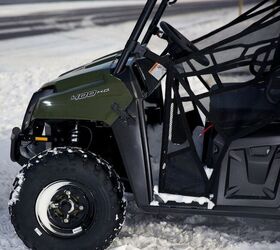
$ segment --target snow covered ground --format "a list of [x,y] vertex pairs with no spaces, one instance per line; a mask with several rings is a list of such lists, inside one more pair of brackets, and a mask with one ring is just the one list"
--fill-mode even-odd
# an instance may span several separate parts
[[[115,26],[95,27],[68,32],[11,40],[0,42],[0,115],[1,119],[0,130],[0,250],[21,250],[26,249],[17,237],[9,220],[7,205],[12,182],[19,169],[17,165],[10,162],[9,157],[9,139],[11,129],[15,126],[20,126],[26,107],[31,96],[43,83],[53,79],[61,73],[75,67],[88,62],[98,57],[122,48],[134,23],[126,23]],[[238,249],[243,250],[250,249],[255,250],[280,249],[280,222],[269,220],[195,216],[156,216],[141,214],[132,200],[124,227],[119,236],[113,243],[111,249],[119,250],[156,249],[162,250],[169,249],[183,250],[198,249]],[[235,17],[237,13],[237,9],[228,9],[193,15],[173,17],[168,19],[174,26],[178,28],[190,38],[194,38]],[[155,41],[152,46],[155,50],[158,45]]]

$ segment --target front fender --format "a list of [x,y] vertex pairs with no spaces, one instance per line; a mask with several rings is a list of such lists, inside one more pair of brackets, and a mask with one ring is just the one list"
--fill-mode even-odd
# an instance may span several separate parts
[[56,92],[40,99],[39,100],[35,108],[32,116],[32,120],[37,119],[60,119],[79,120],[102,121],[111,126],[119,116],[112,108],[112,104],[117,103],[119,107],[123,110],[127,108],[133,99],[131,94],[123,82],[119,79],[108,73],[104,72],[102,76],[89,83],[79,85],[77,83],[75,87],[60,89]]

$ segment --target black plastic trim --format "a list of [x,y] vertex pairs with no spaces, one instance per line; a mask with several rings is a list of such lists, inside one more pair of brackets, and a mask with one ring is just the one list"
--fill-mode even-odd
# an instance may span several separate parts
[[19,155],[19,136],[21,132],[20,128],[16,127],[14,127],[12,131],[11,138],[10,156],[11,161],[16,162],[18,161],[20,156]]

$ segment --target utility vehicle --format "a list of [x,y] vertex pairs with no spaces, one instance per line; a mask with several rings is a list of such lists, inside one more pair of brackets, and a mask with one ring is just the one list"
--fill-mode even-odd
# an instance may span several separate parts
[[[109,246],[120,230],[125,218],[126,202],[123,192],[132,193],[138,206],[147,213],[180,213],[191,214],[280,218],[280,119],[279,103],[280,99],[280,1],[262,1],[228,24],[204,36],[191,41],[172,26],[161,19],[167,7],[177,1],[162,0],[157,6],[156,0],[148,0],[124,49],[66,73],[41,88],[31,99],[21,128],[14,128],[12,132],[11,159],[24,166],[14,183],[9,208],[12,222],[19,236],[30,249],[65,249],[72,250],[103,249]],[[150,39],[163,39],[167,45],[160,54],[149,50]]]

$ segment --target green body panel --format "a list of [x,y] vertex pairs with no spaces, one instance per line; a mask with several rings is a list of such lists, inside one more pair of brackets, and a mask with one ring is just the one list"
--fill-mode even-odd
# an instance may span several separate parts
[[131,102],[133,98],[131,94],[123,82],[119,79],[110,74],[110,70],[113,57],[115,60],[115,54],[110,57],[105,57],[100,60],[79,68],[68,73],[49,83],[45,84],[42,88],[55,88],[55,93],[51,94],[46,97],[40,98],[33,112],[32,119],[62,119],[79,120],[102,121],[109,125],[112,125],[119,115],[117,112],[112,109],[112,104],[117,103],[120,109],[125,110]]

